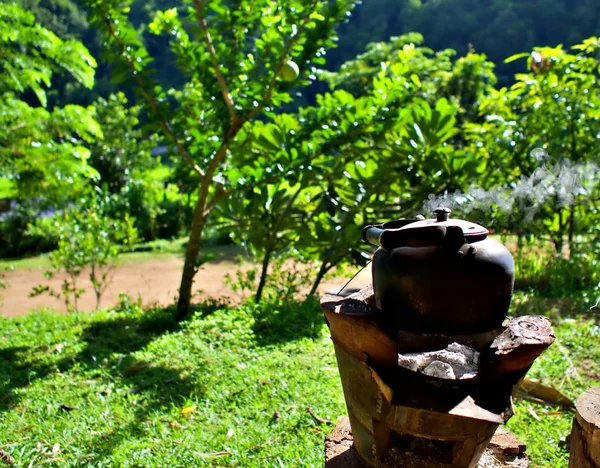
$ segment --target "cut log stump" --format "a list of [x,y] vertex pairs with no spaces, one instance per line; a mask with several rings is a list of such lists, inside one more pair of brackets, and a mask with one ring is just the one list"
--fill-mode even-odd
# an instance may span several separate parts
[[[499,427],[490,442],[479,462],[478,468],[527,468],[531,466],[525,451],[525,445],[506,429]],[[354,447],[354,442],[348,417],[341,417],[333,431],[325,438],[325,468],[332,468],[369,468],[360,458]]]
[[600,387],[596,387],[587,391],[579,397],[576,403],[575,414],[572,430],[569,440],[570,457],[569,468],[600,468]]

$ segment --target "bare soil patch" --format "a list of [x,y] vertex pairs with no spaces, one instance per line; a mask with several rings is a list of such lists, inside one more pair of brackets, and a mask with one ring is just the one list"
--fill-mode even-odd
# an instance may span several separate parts
[[[118,304],[120,293],[124,293],[136,300],[139,296],[145,306],[159,305],[164,306],[174,303],[177,297],[183,264],[183,260],[176,255],[161,255],[160,257],[133,263],[126,262],[116,269],[113,280],[102,298],[100,308],[109,308]],[[60,313],[66,313],[66,307],[62,301],[46,294],[35,297],[28,297],[34,287],[41,284],[46,284],[58,292],[66,275],[57,275],[50,280],[44,278],[42,269],[22,269],[6,273],[5,278],[8,288],[0,291],[2,298],[0,305],[0,315],[7,317],[19,316],[40,308],[48,307]],[[222,258],[216,261],[205,264],[196,275],[193,290],[197,298],[219,298],[226,297],[236,302],[242,299],[242,295],[231,291],[224,283],[226,274],[234,275],[236,270],[249,268],[250,264],[242,264],[232,259]],[[79,311],[92,311],[95,306],[95,298],[91,284],[87,278],[87,271],[83,271],[80,277],[80,287],[87,290],[78,301]],[[351,287],[360,287],[370,283],[370,269],[366,269],[351,283]],[[324,282],[318,290],[321,292],[343,285],[348,279],[341,277]]]

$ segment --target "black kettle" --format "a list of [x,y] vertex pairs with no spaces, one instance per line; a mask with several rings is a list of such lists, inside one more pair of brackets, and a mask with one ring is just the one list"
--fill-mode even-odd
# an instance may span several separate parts
[[468,221],[449,219],[450,208],[435,209],[436,219],[399,220],[383,224],[366,226],[363,230],[363,240],[380,247],[374,254],[372,265],[373,282],[376,304],[381,311],[386,322],[394,329],[422,333],[457,335],[487,332],[501,326],[510,306],[514,283],[514,261],[508,249],[500,243],[487,237],[489,232],[485,227]]

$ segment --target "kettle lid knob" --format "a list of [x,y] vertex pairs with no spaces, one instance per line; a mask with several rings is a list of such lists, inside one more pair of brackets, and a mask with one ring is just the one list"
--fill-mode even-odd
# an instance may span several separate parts
[[434,212],[436,216],[436,221],[438,222],[442,222],[447,221],[452,210],[446,207],[441,207],[434,210]]

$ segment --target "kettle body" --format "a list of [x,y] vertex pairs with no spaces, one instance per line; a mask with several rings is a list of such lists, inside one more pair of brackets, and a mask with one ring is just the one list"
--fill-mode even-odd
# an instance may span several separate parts
[[409,222],[399,228],[380,225],[379,240],[380,247],[374,254],[372,265],[373,285],[376,303],[383,315],[382,319],[394,330],[404,330],[420,333],[435,333],[453,335],[481,333],[500,327],[508,312],[514,285],[514,261],[508,249],[500,243],[487,237],[487,230],[481,226],[463,221],[448,222],[447,216],[439,215],[437,220]]

